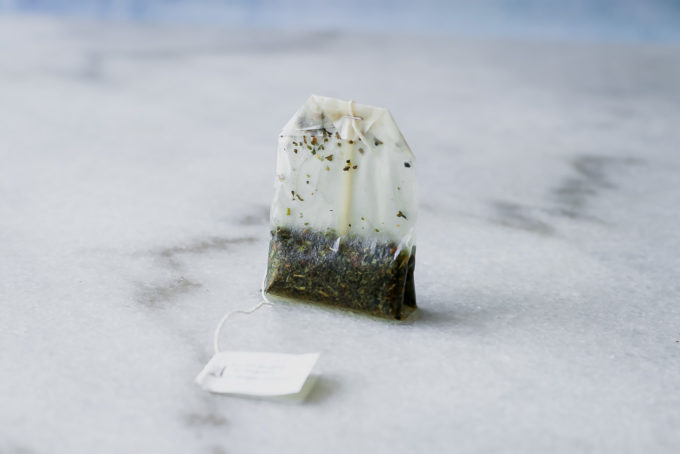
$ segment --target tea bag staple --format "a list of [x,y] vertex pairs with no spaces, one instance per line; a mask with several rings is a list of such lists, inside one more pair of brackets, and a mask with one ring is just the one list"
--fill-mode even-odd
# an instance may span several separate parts
[[264,289],[266,294],[283,299],[331,305],[387,318],[402,319],[416,308],[414,281],[415,255],[415,225],[417,217],[415,158],[389,112],[385,109],[319,96],[311,96],[287,123],[280,134],[278,143],[274,199],[270,211],[271,240]]

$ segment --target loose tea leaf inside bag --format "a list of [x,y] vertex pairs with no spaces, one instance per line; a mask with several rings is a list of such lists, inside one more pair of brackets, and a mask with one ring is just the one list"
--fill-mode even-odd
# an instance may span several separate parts
[[311,96],[282,129],[278,144],[274,199],[271,208],[271,236],[265,292],[278,297],[307,302],[327,304],[395,319],[404,318],[416,308],[413,274],[415,265],[415,224],[417,216],[415,159],[390,113],[385,109],[319,96]]

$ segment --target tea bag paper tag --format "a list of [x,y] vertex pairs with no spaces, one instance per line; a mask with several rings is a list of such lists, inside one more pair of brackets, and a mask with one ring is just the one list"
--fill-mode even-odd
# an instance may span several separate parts
[[204,390],[215,393],[252,396],[271,397],[289,396],[303,399],[313,384],[313,380],[308,378],[319,356],[319,353],[301,354],[293,354],[258,352],[248,352],[222,351],[214,355],[195,380]]

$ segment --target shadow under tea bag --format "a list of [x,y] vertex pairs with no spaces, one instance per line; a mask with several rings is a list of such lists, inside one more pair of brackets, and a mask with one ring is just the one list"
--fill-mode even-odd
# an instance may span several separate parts
[[388,110],[325,97],[311,96],[281,131],[278,145],[274,200],[271,207],[271,237],[267,272],[264,289],[266,293],[287,299],[326,304],[395,319],[404,318],[416,308],[414,281],[415,253],[415,223],[417,215],[415,159]]

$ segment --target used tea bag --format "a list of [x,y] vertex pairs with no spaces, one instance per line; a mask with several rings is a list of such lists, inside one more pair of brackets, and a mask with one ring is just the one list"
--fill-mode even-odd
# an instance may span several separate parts
[[311,96],[283,128],[278,141],[275,194],[271,207],[271,237],[264,289],[267,294],[287,299],[332,305],[383,317],[399,319],[404,318],[416,308],[414,281],[415,253],[415,224],[417,215],[415,159],[390,113],[385,109],[319,96]]

